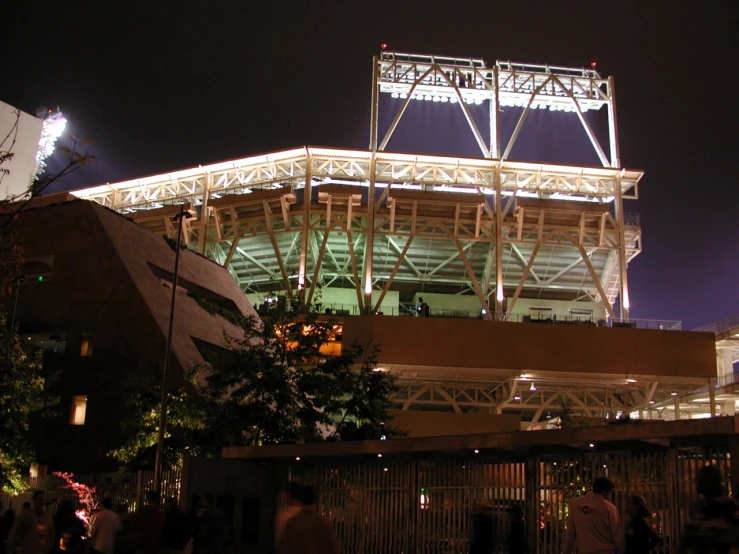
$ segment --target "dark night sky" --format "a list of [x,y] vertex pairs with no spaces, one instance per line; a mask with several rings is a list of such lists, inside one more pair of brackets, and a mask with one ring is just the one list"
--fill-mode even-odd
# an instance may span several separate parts
[[[51,11],[43,2],[28,0],[2,10],[0,50],[4,53],[0,81],[0,99],[33,114],[37,105],[60,106],[75,133],[92,138],[99,160],[76,175],[70,189],[303,145],[367,148],[372,58],[383,41],[398,51],[516,61],[581,67],[596,59],[602,74],[615,74],[622,162],[626,167],[646,170],[639,201],[626,203],[626,210],[641,213],[645,248],[630,266],[632,318],[682,319],[688,329],[739,312],[739,261],[737,257],[739,184],[729,165],[739,153],[736,67],[738,12],[735,1],[564,1],[402,1],[394,2],[239,0],[60,3]],[[536,114],[511,158],[598,165],[593,155],[573,114]],[[387,149],[478,156],[474,141],[461,131],[459,115],[450,110],[441,125],[435,111],[452,107],[424,103],[409,114],[415,124],[401,128]],[[570,134],[568,141],[550,139],[552,132]],[[604,131],[602,117],[595,115],[593,124]]]

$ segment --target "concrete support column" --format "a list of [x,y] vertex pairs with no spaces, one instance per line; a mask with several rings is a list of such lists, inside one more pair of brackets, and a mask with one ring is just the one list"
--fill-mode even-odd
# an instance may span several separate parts
[[504,313],[503,305],[504,305],[503,279],[502,256],[502,247],[503,243],[502,230],[502,215],[503,207],[502,188],[500,168],[497,168],[494,174],[495,198],[495,256],[496,278],[496,288],[495,292],[496,302],[496,318],[502,318]]
[[367,209],[365,244],[364,257],[364,266],[363,277],[365,301],[365,309],[368,313],[372,313],[372,291],[373,287],[372,282],[373,278],[372,271],[373,260],[374,230],[375,196],[376,172],[376,154],[373,152],[370,164],[369,187]]
[[305,305],[306,299],[306,289],[307,257],[309,244],[310,220],[310,208],[312,192],[312,160],[310,152],[306,148],[306,158],[305,181],[302,211],[302,222],[299,261],[298,289],[299,301],[301,306]]
[[716,409],[715,386],[715,378],[709,378],[708,381],[709,395],[710,409],[710,413],[711,417],[716,417]]
[[733,374],[733,370],[732,351],[728,349],[717,351],[719,375],[725,385],[734,381]]
[[680,400],[679,396],[675,396],[674,399],[675,419],[676,420],[680,420]]
[[620,310],[620,317],[628,322],[630,305],[628,284],[626,243],[625,236],[625,227],[623,203],[623,197],[621,187],[621,179],[617,178],[615,182],[615,212],[618,237],[619,273],[620,278],[619,281],[620,288],[619,292]]

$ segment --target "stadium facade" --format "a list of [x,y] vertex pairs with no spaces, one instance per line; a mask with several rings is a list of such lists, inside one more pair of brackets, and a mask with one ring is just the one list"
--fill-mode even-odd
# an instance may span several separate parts
[[[403,387],[396,397],[398,408],[520,414],[525,429],[546,425],[564,410],[606,419],[620,414],[669,419],[716,414],[714,335],[681,331],[680,322],[636,320],[630,317],[628,265],[641,251],[642,232],[638,215],[625,211],[624,202],[638,199],[642,171],[624,168],[620,160],[614,78],[604,78],[595,70],[397,53],[384,51],[373,60],[370,138],[368,150],[302,147],[74,191],[73,195],[118,211],[147,229],[171,238],[178,232],[172,218],[183,206],[195,216],[185,222],[184,239],[190,248],[226,267],[255,307],[293,300],[307,306],[320,299],[323,309],[342,320],[345,337],[380,340],[382,369],[399,373]],[[480,151],[477,157],[445,157],[385,150],[404,116],[418,103],[457,105]],[[592,167],[510,160],[510,155],[532,110],[562,112],[579,121],[602,166]],[[390,96],[392,123],[380,132],[380,95]],[[593,111],[607,114],[607,145],[599,142]],[[515,113],[514,131],[502,134],[501,109]],[[680,402],[681,397],[703,387],[708,402]],[[474,115],[487,107],[486,130]]]

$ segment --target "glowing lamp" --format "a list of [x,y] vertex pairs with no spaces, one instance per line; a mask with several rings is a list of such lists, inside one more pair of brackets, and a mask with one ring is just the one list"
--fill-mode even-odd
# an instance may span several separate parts
[[597,66],[597,62],[593,61],[592,60],[590,64],[591,68],[595,69]]
[[381,49],[383,49],[383,50],[387,48],[387,43],[382,43],[381,45]]

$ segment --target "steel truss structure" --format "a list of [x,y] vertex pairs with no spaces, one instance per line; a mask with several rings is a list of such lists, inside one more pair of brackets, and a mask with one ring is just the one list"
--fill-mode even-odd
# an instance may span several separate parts
[[[377,310],[386,291],[403,283],[477,295],[483,308],[503,314],[502,301],[507,295],[509,314],[521,293],[573,299],[603,300],[613,317],[612,303],[622,292],[620,257],[630,260],[641,251],[641,232],[636,215],[623,214],[621,218],[609,208],[616,198],[636,198],[641,171],[536,164],[318,148],[303,148],[82,190],[73,193],[126,214],[140,224],[164,235],[175,236],[171,216],[184,201],[196,215],[186,226],[186,241],[200,252],[229,267],[245,291],[281,289],[310,303],[319,284],[353,286],[359,303],[366,311]],[[489,307],[489,297],[497,291],[498,311]],[[372,290],[381,290],[379,301],[371,302]]]
[[587,417],[614,418],[621,414],[639,413],[643,417],[662,418],[664,407],[669,407],[669,419],[689,418],[699,407],[684,403],[680,406],[680,397],[684,398],[698,387],[707,384],[706,379],[680,378],[642,378],[638,380],[627,376],[600,376],[596,379],[590,376],[551,372],[534,376],[520,373],[504,372],[483,376],[470,373],[452,375],[434,368],[391,368],[399,377],[400,389],[393,396],[394,405],[401,410],[425,410],[462,412],[481,411],[492,413],[519,413],[529,429],[546,424],[549,419],[556,418],[567,404],[573,412]]
[[[614,81],[593,70],[498,62],[489,67],[483,60],[384,52],[373,59],[371,123],[369,149],[298,148],[75,191],[75,195],[121,212],[152,231],[174,238],[176,231],[171,219],[184,203],[195,217],[185,221],[185,242],[193,249],[228,267],[245,292],[284,292],[289,297],[310,305],[320,287],[353,288],[357,305],[365,314],[379,311],[389,290],[476,295],[484,318],[510,318],[519,297],[602,302],[611,318],[617,317],[613,306],[618,300],[621,318],[629,320],[628,262],[641,252],[641,230],[638,215],[624,212],[623,200],[637,198],[642,171],[622,169],[619,156]],[[610,380],[579,376],[537,377],[536,388],[515,374],[449,376],[446,368],[396,368],[402,387],[393,400],[403,409],[521,411],[533,427],[564,398],[587,416],[650,408],[652,401],[667,401],[677,387],[695,388],[696,382],[649,382],[625,384],[623,376]],[[480,159],[392,153],[385,149],[411,101],[457,103],[480,148]],[[598,168],[509,161],[509,155],[532,108],[571,112],[580,120],[603,167]],[[403,101],[383,136],[379,132],[379,96],[384,93]],[[608,148],[600,144],[584,113],[605,107],[608,112]],[[500,109],[506,105],[523,109],[511,137],[503,144],[500,131]],[[487,141],[473,117],[469,104],[489,104],[490,126]]]

